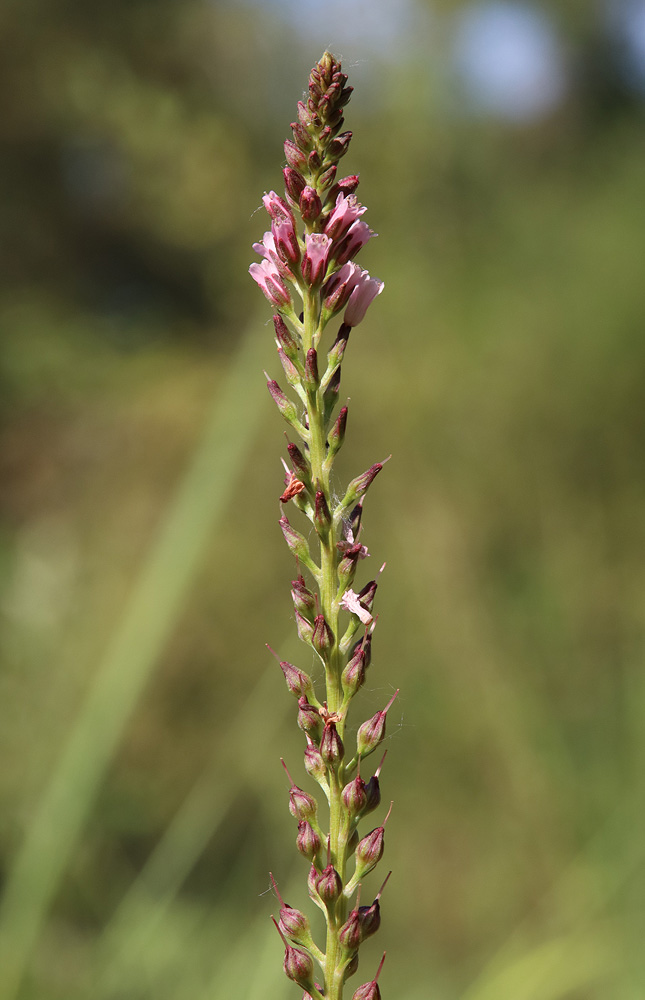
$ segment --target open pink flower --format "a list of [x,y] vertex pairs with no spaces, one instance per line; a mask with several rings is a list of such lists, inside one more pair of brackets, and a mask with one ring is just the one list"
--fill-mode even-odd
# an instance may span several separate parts
[[357,594],[351,589],[347,589],[343,595],[340,602],[340,606],[345,609],[356,615],[364,625],[368,626],[372,625],[374,619],[372,615],[361,603]]
[[288,265],[295,265],[299,263],[300,259],[300,249],[293,219],[274,219],[272,223],[272,232],[276,251],[281,260]]
[[367,271],[361,269],[358,279],[349,297],[344,316],[344,323],[351,327],[358,325],[364,317],[368,307],[373,300],[383,289],[384,283],[376,278],[372,278]]
[[265,258],[260,262],[252,263],[249,268],[249,272],[273,306],[280,308],[291,304],[291,299],[287,287],[270,260]]
[[343,239],[334,247],[334,256],[337,262],[342,264],[354,257],[358,252],[372,236],[376,235],[364,221],[358,219],[352,223]]
[[289,220],[295,228],[295,223],[293,215],[287,202],[273,191],[270,191],[269,194],[265,194],[262,199],[264,206],[271,217],[272,221]]
[[337,196],[336,205],[329,218],[325,226],[325,233],[334,240],[339,240],[343,238],[352,224],[366,211],[366,208],[359,203],[354,195],[345,196],[342,192]]
[[345,305],[362,272],[359,266],[351,262],[347,262],[329,277],[323,288],[324,307],[332,312],[337,312]]
[[326,271],[332,240],[324,234],[306,234],[305,241],[305,252],[302,263],[302,273],[307,283],[313,286],[320,283],[323,279]]
[[268,231],[264,234],[262,242],[253,244],[253,249],[272,264],[274,268],[283,279],[293,280],[293,274],[278,254],[275,239],[272,231]]

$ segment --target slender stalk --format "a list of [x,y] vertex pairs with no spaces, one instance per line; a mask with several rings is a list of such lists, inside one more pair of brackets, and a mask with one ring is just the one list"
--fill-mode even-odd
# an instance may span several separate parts
[[[371,612],[378,581],[372,579],[357,595],[351,588],[358,565],[369,553],[360,540],[363,498],[383,464],[377,463],[350,483],[341,502],[335,502],[331,486],[334,460],[344,441],[347,407],[334,416],[340,383],[341,364],[351,329],[359,324],[383,285],[352,261],[373,234],[361,217],[365,210],[354,197],[358,176],[337,178],[337,163],[347,149],[352,133],[342,131],[344,107],[352,92],[338,62],[327,52],[310,73],[308,101],[298,104],[298,121],[292,124],[294,140],[286,143],[285,198],[272,191],[262,199],[271,219],[271,230],[255,248],[263,259],[249,271],[277,312],[273,317],[279,358],[297,404],[268,376],[267,388],[300,444],[290,441],[282,504],[292,503],[308,519],[318,546],[312,555],[307,537],[293,527],[284,512],[279,524],[299,567],[292,593],[299,636],[313,650],[325,671],[325,699],[319,702],[312,677],[290,663],[280,662],[288,688],[298,701],[298,724],[306,736],[305,768],[321,787],[329,805],[328,833],[319,826],[317,800],[291,782],[289,808],[298,823],[297,848],[309,863],[308,893],[326,917],[325,953],[314,943],[308,918],[282,901],[278,929],[285,945],[284,971],[314,1000],[342,1000],[345,981],[357,970],[359,944],[378,929],[380,921],[380,891],[371,906],[348,906],[362,879],[376,866],[383,852],[384,823],[359,840],[358,823],[380,804],[379,768],[367,782],[361,773],[347,780],[384,738],[388,706],[359,727],[355,755],[345,764],[345,726],[350,703],[362,685],[370,662],[375,620]],[[327,353],[327,369],[321,374],[321,345],[327,324],[342,314],[341,326]],[[377,976],[354,991],[354,1000],[380,1000]],[[314,959],[322,967],[324,983],[314,982]],[[353,855],[355,869],[349,878],[346,867]],[[302,300],[302,311],[298,316],[293,296]]]

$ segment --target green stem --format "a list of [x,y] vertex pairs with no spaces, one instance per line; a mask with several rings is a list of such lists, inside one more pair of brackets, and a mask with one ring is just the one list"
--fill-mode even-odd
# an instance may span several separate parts
[[[324,617],[334,636],[333,646],[326,667],[326,694],[327,708],[330,713],[340,713],[343,707],[343,694],[341,680],[341,656],[339,646],[339,607],[337,597],[338,585],[337,570],[338,552],[335,526],[330,526],[327,538],[320,538],[320,612]],[[309,455],[314,488],[323,492],[329,508],[333,509],[329,483],[330,470],[325,461],[327,452],[323,392],[319,389],[308,394],[307,408],[309,428]],[[336,772],[329,768],[330,804],[330,858],[344,885],[346,862],[346,837],[344,829],[344,809],[341,797],[344,769],[341,761]],[[339,969],[341,950],[338,933],[347,917],[347,900],[341,895],[333,915],[328,916],[325,969],[326,1000],[342,1000],[343,984]],[[319,298],[315,292],[309,291],[304,303],[304,331],[303,344],[305,353],[319,338]],[[342,740],[344,728],[344,716],[335,724]]]

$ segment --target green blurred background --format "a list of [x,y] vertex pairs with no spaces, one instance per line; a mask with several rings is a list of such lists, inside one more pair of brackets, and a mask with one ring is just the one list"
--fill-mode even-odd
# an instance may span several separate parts
[[351,397],[348,438],[338,466],[345,479],[392,452],[366,503],[365,530],[373,572],[384,560],[375,655],[355,723],[372,714],[400,687],[390,718],[382,797],[395,800],[382,874],[391,868],[380,935],[365,945],[354,987],[372,977],[384,947],[383,994],[398,1000],[639,1000],[645,995],[644,611],[645,607],[643,262],[645,258],[645,7],[640,0],[568,3],[334,2],[181,0],[6,0],[0,11],[0,323],[2,330],[2,628],[0,800],[0,1000],[195,1000],[299,997],[282,973],[268,870],[292,905],[304,905],[306,865],[297,854],[279,755],[307,788],[292,704],[265,641],[306,668],[310,660],[294,639],[288,586],[293,570],[277,526],[283,427],[266,394],[261,369],[277,372],[267,306],[247,273],[252,243],[266,228],[260,195],[281,182],[282,145],[310,67],[327,46],[342,58],[356,89],[345,119],[355,135],[345,166],[361,173],[360,198],[378,235],[360,259],[387,287],[351,340],[342,387]]

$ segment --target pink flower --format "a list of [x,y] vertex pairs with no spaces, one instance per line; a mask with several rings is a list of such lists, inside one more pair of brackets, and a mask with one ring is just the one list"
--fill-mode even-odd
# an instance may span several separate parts
[[322,282],[326,271],[332,241],[327,235],[314,233],[305,235],[305,252],[302,263],[302,273],[307,283],[313,286]]
[[293,280],[293,275],[291,271],[277,253],[275,238],[272,232],[269,231],[264,234],[262,242],[253,244],[253,249],[272,264],[274,268],[283,279]]
[[383,289],[384,283],[376,278],[372,278],[366,270],[360,270],[360,275],[349,297],[344,316],[344,323],[351,327],[358,325],[364,317],[368,307],[373,300]]
[[295,222],[291,210],[285,200],[279,196],[273,191],[263,196],[263,204],[273,221],[289,220],[295,228]]
[[339,240],[343,238],[352,224],[366,211],[366,208],[359,203],[354,195],[345,196],[342,192],[337,196],[336,205],[329,218],[325,227],[325,233],[334,240]]
[[347,262],[330,276],[323,287],[324,307],[332,312],[337,312],[345,305],[362,272],[359,266],[351,262]]
[[334,256],[338,264],[342,264],[354,257],[358,252],[372,236],[376,235],[366,223],[359,219],[356,219],[349,228],[343,238],[337,245],[334,252]]
[[272,223],[272,233],[276,252],[282,261],[286,264],[294,265],[298,263],[300,259],[300,250],[294,224],[292,219],[274,219]]
[[371,626],[374,620],[370,612],[360,603],[358,595],[351,589],[347,589],[343,595],[340,602],[340,606],[345,609],[356,615],[365,626]]
[[281,308],[291,304],[291,299],[287,287],[270,260],[265,258],[259,263],[255,262],[250,265],[249,272],[267,298],[274,306]]

